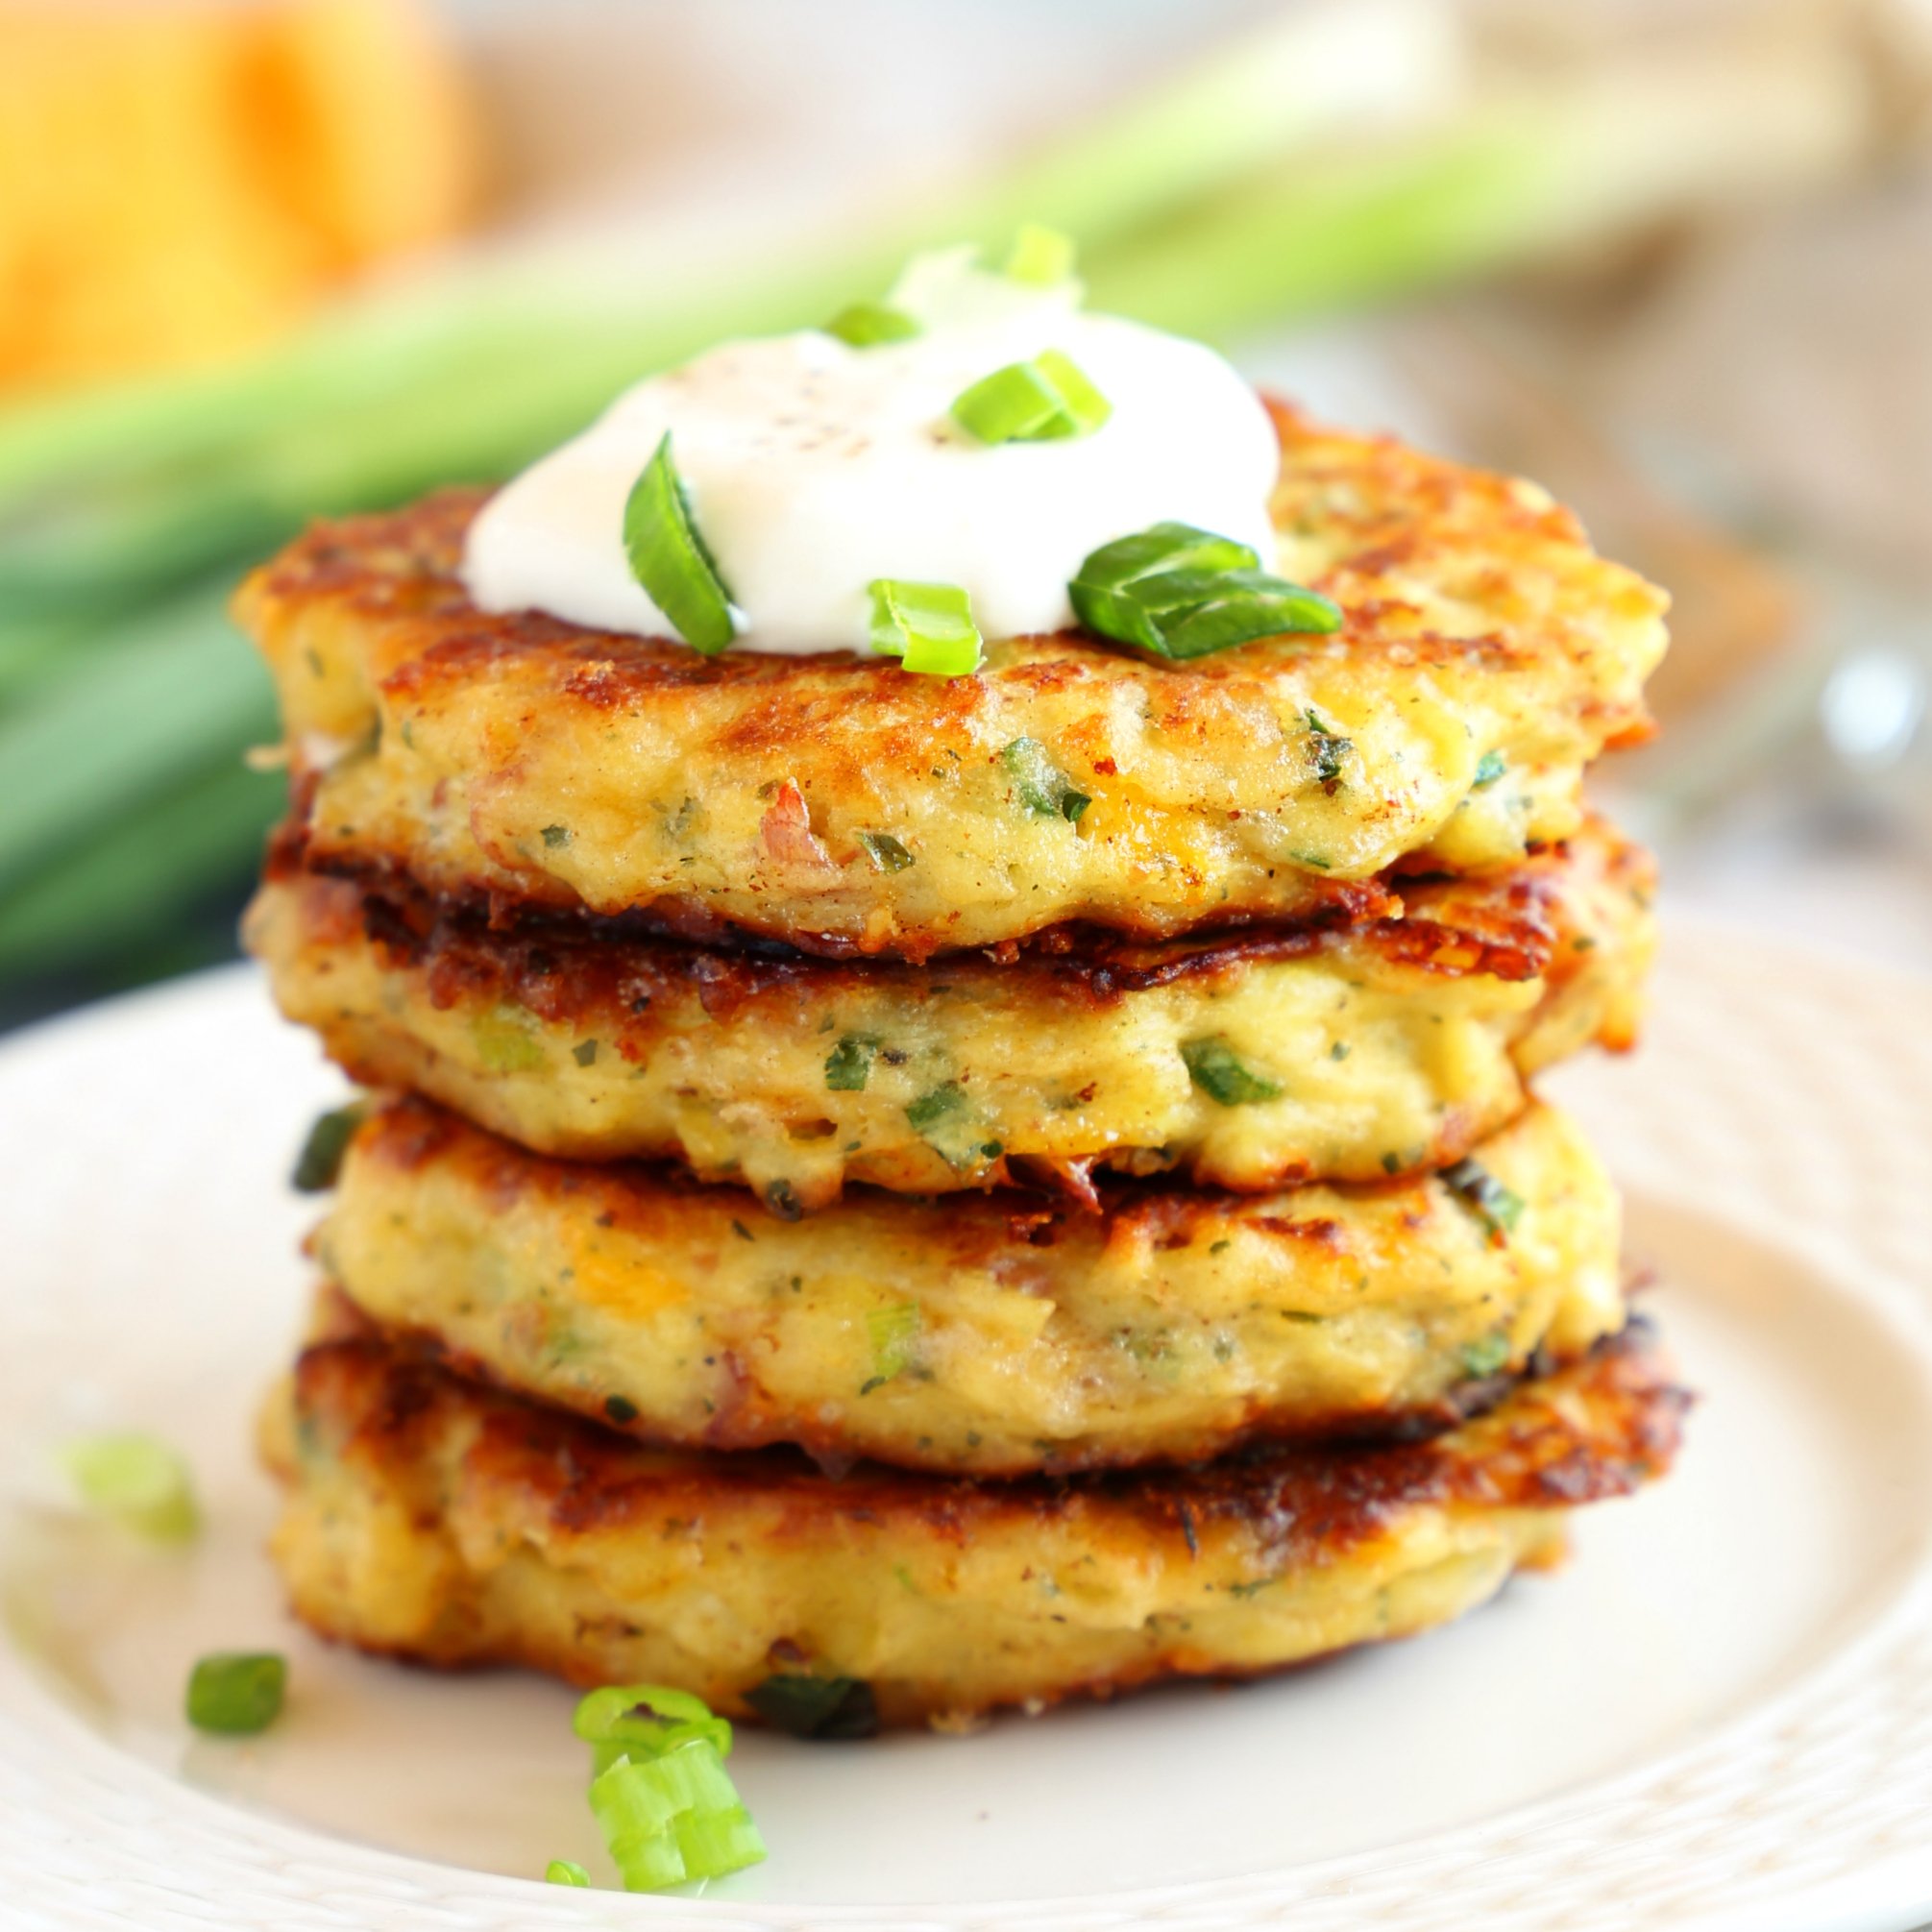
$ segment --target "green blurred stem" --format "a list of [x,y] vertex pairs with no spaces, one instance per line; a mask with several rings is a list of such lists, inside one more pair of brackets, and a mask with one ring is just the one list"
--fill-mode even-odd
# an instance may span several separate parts
[[0,796],[8,801],[0,819],[0,898],[36,874],[67,865],[91,837],[137,811],[149,798],[218,758],[234,758],[245,745],[278,735],[266,672],[235,636],[224,614],[225,589],[201,593],[134,625],[118,627],[107,642],[77,657],[70,674],[0,717]]
[[963,238],[995,247],[1023,220],[1044,221],[1093,246],[1343,130],[1388,119],[1444,92],[1455,67],[1452,37],[1429,0],[1356,0],[1290,14],[1206,56],[989,178],[967,182],[935,206],[883,208],[856,237],[808,237],[795,257],[707,279],[676,275],[626,290],[599,272],[564,295],[531,294],[529,268],[485,265],[360,299],[281,344],[221,369],[158,378],[15,409],[0,418],[0,519],[33,509],[54,489],[92,495],[106,477],[181,476],[180,466],[224,459],[237,445],[306,423],[352,443],[361,421],[452,377],[463,381],[478,427],[512,412],[499,434],[473,428],[473,447],[498,459],[575,428],[618,387],[727,332],[797,326],[886,282],[911,247]]
[[59,969],[110,959],[170,929],[225,885],[240,891],[258,862],[265,832],[281,803],[281,788],[273,777],[250,771],[229,755],[193,772],[17,890],[0,896],[0,978]]

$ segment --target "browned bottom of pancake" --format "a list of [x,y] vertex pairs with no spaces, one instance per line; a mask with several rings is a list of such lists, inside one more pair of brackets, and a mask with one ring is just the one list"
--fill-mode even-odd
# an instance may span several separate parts
[[1685,1405],[1644,1325],[1635,1324],[1577,1365],[1520,1386],[1497,1409],[1430,1441],[1392,1446],[1273,1449],[1189,1472],[989,1484],[863,1468],[838,1480],[779,1451],[725,1456],[655,1452],[588,1424],[464,1382],[364,1331],[323,1339],[306,1351],[269,1420],[270,1455],[289,1492],[274,1549],[298,1614],[318,1630],[363,1648],[440,1666],[522,1663],[586,1684],[642,1680],[678,1684],[739,1719],[774,1695],[808,1706],[849,1679],[846,1706],[896,1724],[1123,1690],[1165,1677],[1256,1675],[1359,1643],[1408,1635],[1455,1617],[1492,1595],[1514,1569],[1553,1561],[1573,1506],[1627,1493],[1670,1467]]

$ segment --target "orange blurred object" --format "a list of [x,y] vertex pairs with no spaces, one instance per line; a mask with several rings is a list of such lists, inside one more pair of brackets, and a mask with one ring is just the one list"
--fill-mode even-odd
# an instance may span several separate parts
[[210,359],[266,337],[298,318],[319,295],[377,257],[451,233],[476,208],[480,147],[474,107],[452,48],[433,19],[411,0],[265,0],[257,6],[165,0],[117,5],[96,0],[0,0],[0,394],[53,388],[99,377]]

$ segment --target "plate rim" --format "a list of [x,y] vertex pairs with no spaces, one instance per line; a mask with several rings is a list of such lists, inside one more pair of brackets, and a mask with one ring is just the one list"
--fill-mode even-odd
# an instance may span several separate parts
[[[801,1932],[818,1925],[1049,1928],[1246,1922],[1282,1912],[1312,1926],[1309,1911],[1358,1895],[1356,1881],[1370,1870],[1441,1890],[1441,1869],[1474,1841],[1504,1844],[1578,1825],[1792,1724],[1916,1637],[1932,1662],[1932,1563],[1921,1551],[1915,1573],[1850,1640],[1774,1693],[1679,1740],[1654,1757],[1468,1822],[1368,1850],[1212,1879],[946,1907],[930,1904],[798,1905],[750,1900],[641,1899],[619,1894],[574,1895],[572,1922],[648,1922],[733,1932]],[[91,1769],[104,1785],[208,1839],[245,1839],[273,1851],[281,1869],[340,1884],[345,1861],[391,1899],[399,1925],[424,1913],[450,1926],[502,1927],[527,1922],[540,1897],[554,1909],[560,1895],[532,1892],[532,1881],[448,1866],[331,1834],[189,1785],[119,1748],[48,1689],[11,1642],[0,1642],[0,1791],[19,1786],[44,1758]],[[1733,1228],[1745,1240],[1791,1255],[1912,1343],[1916,1373],[1932,1390],[1932,1280],[1920,1287],[1861,1243],[1858,1232],[1776,1204],[1734,1202],[1736,1189],[1647,1174],[1632,1189],[1667,1208]],[[1664,955],[1667,975],[1723,975],[1741,951],[1779,982],[1854,975],[1860,1009],[1925,1004],[1932,976],[1826,944],[1788,941],[1729,917],[1688,915],[1674,908]],[[1730,1925],[1819,1924],[1826,1910],[1834,1926],[1901,1924],[1932,1908],[1932,1846],[1903,1846],[1866,1866],[1855,1889],[1839,1872],[1794,1884],[1776,1899],[1651,1920],[1684,1932],[1727,1932]],[[260,975],[244,962],[93,1003],[0,1038],[0,1079],[21,1062],[106,1029],[138,1028],[180,1004],[231,997]],[[44,1924],[229,1926],[260,1922],[171,1885],[166,1908],[191,1917],[128,1920],[72,1915],[50,1894]],[[1932,1791],[1932,1728],[1921,1754]],[[1570,1856],[1587,1856],[1582,1837],[1572,1832]]]

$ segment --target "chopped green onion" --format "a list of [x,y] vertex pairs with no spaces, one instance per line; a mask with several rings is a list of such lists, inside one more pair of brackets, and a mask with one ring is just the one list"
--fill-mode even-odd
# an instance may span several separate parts
[[1078,822],[1091,802],[1090,796],[1077,790],[1039,742],[1027,736],[1007,744],[998,754],[1002,765],[1015,781],[1015,794],[1022,807],[1039,816],[1064,818],[1069,822]]
[[879,1724],[876,1700],[870,1685],[864,1680],[845,1676],[819,1677],[799,1674],[782,1674],[769,1677],[746,1694],[746,1701],[766,1724],[792,1736],[820,1740],[854,1739],[875,1735]]
[[1182,523],[1162,522],[1141,532],[1114,540],[1092,552],[1083,561],[1077,580],[1091,591],[1125,590],[1146,577],[1179,570],[1222,572],[1258,567],[1259,555],[1247,545]]
[[888,873],[901,870],[916,863],[915,855],[895,838],[888,834],[862,831],[856,837],[876,869]]
[[1187,659],[1261,638],[1295,632],[1328,633],[1339,625],[1342,613],[1330,599],[1257,569],[1258,555],[1248,547],[1186,525],[1167,523],[1102,547],[1087,557],[1067,589],[1080,623],[1099,634],[1174,659]]
[[924,1320],[918,1303],[907,1302],[869,1311],[866,1320],[872,1352],[873,1372],[860,1389],[861,1396],[890,1382],[916,1364]]
[[190,1472],[181,1455],[153,1436],[126,1431],[83,1437],[66,1445],[61,1458],[84,1503],[157,1542],[183,1542],[196,1534],[200,1519]]
[[1002,270],[1009,280],[1035,286],[1054,286],[1071,279],[1077,251],[1073,238],[1057,230],[1031,222],[1020,225]]
[[[607,1685],[577,1703],[571,1727],[591,1749],[591,1808],[627,1892],[655,1892],[698,1878],[720,1878],[765,1858],[765,1845],[723,1764],[730,1751],[730,1724],[691,1693],[664,1685]],[[579,1867],[556,1860],[545,1875],[553,1884],[589,1885]]]
[[1326,789],[1333,789],[1338,782],[1347,761],[1354,748],[1352,741],[1332,732],[1323,731],[1310,733],[1311,766],[1314,779]]
[[527,1010],[506,1002],[498,1002],[489,1012],[475,1016],[469,1029],[477,1057],[486,1072],[504,1074],[537,1071],[545,1065],[546,1057],[542,1041],[536,1035],[537,1019]]
[[824,331],[851,347],[860,349],[917,338],[923,331],[919,323],[902,310],[879,303],[862,302],[847,306],[824,325]]
[[983,444],[994,445],[1016,441],[1057,440],[1087,435],[1103,426],[1112,414],[1112,405],[1065,355],[1049,349],[1031,361],[1009,364],[966,388],[955,401],[950,411],[955,422]]
[[826,1088],[837,1091],[863,1091],[868,1084],[874,1058],[883,1042],[876,1035],[853,1033],[843,1036],[825,1061],[823,1069]]
[[202,1657],[194,1666],[188,1681],[185,1702],[187,1720],[199,1730],[222,1734],[244,1735],[261,1732],[282,1709],[286,1679],[286,1661],[278,1653],[221,1652]]
[[904,1110],[907,1122],[917,1131],[921,1132],[941,1121],[964,1106],[966,1097],[963,1086],[957,1081],[950,1081],[916,1098]]
[[546,1868],[545,1882],[573,1888],[589,1888],[591,1881],[588,1871],[579,1864],[565,1859],[551,1859]]
[[1338,782],[1347,758],[1354,750],[1353,743],[1310,707],[1304,714],[1313,745],[1311,761],[1315,781],[1332,793]]
[[1480,789],[1493,785],[1503,777],[1506,770],[1506,760],[1502,752],[1492,749],[1485,752],[1479,762],[1472,781],[1475,788]]
[[1001,1143],[986,1137],[986,1124],[959,1080],[949,1080],[913,1099],[903,1110],[907,1122],[956,1172],[975,1171],[1001,1155]]
[[730,1755],[733,1731],[728,1720],[714,1715],[704,1701],[692,1694],[662,1685],[635,1684],[603,1687],[580,1699],[573,1717],[574,1733],[603,1755],[598,1770],[623,1752],[636,1758],[661,1754],[696,1737],[704,1740],[722,1757]]
[[876,653],[899,658],[905,671],[946,676],[967,675],[980,664],[982,636],[972,620],[967,593],[956,586],[879,578],[868,585],[872,600],[869,643]]
[[1465,1345],[1461,1351],[1461,1361],[1466,1375],[1480,1379],[1491,1377],[1505,1367],[1510,1359],[1511,1348],[1507,1335],[1498,1333],[1481,1337]]
[[290,1184],[300,1192],[322,1192],[334,1186],[346,1149],[365,1111],[357,1102],[320,1115],[310,1127],[294,1167]]
[[1484,1230],[1492,1246],[1504,1246],[1525,1207],[1524,1200],[1472,1158],[1466,1158],[1442,1170],[1439,1177]]
[[1223,1036],[1215,1036],[1183,1042],[1179,1050],[1192,1083],[1217,1104],[1226,1107],[1265,1102],[1279,1097],[1283,1090],[1280,1084],[1254,1071],[1235,1053]]
[[706,655],[726,649],[736,634],[729,595],[693,520],[688,494],[673,461],[671,435],[667,432],[628,495],[624,516],[624,540],[632,574],[682,640]]
[[659,1754],[643,1758],[621,1754],[598,1773],[590,1786],[590,1805],[627,1891],[654,1891],[681,1883],[721,1876],[764,1860],[766,1848],[714,1745],[702,1736],[692,1736]]

